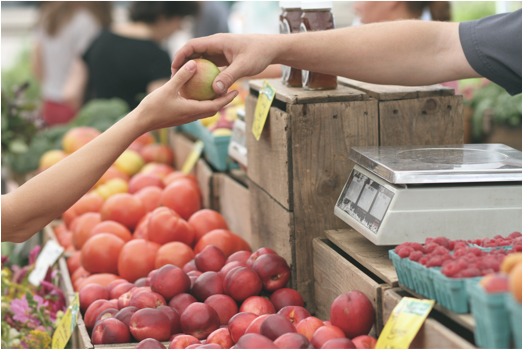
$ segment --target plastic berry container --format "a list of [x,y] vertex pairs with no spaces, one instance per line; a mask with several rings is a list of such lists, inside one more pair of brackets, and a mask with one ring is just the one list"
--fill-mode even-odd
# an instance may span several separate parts
[[522,349],[522,332],[521,328],[522,320],[522,303],[521,303],[514,299],[512,295],[508,294],[505,299],[506,303],[506,307],[508,311],[509,315],[509,319],[512,335],[513,333],[514,345],[514,349]]
[[412,290],[416,291],[414,282],[413,281],[411,264],[413,263],[407,258],[402,258],[393,251],[395,250],[389,250],[389,256],[393,263],[397,273],[398,278],[400,283]]
[[443,306],[456,313],[464,314],[469,312],[468,299],[468,294],[466,288],[466,284],[467,280],[475,279],[480,280],[481,277],[471,278],[449,278],[442,273],[440,268],[429,268],[429,270],[433,276],[433,281],[435,296],[435,300]]
[[431,299],[435,299],[435,292],[433,280],[433,274],[428,270],[434,268],[429,268],[417,262],[409,261],[413,280],[415,287],[414,291],[427,298]]

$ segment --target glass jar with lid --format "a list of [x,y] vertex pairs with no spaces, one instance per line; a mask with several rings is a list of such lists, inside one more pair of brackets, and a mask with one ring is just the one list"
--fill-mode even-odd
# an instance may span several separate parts
[[[300,31],[301,17],[302,13],[300,1],[280,1],[280,6],[282,10],[280,17],[280,33],[286,34],[299,33]],[[287,85],[293,87],[302,87],[302,73],[300,69],[298,69],[286,66],[282,66],[282,81]]]

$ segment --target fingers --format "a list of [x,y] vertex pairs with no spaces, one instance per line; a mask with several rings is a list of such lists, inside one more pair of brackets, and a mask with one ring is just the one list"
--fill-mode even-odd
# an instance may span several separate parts
[[191,60],[186,63],[183,67],[176,71],[176,72],[167,83],[171,89],[172,88],[178,90],[193,76],[196,71],[196,62]]
[[250,70],[248,66],[240,61],[235,59],[232,64],[220,73],[215,79],[213,83],[213,89],[216,93],[221,94],[229,89],[232,84],[239,79],[245,76],[249,75],[246,71]]

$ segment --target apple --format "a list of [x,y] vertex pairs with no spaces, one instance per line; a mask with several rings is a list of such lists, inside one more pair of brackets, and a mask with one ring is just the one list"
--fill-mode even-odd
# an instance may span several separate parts
[[204,339],[211,333],[220,327],[220,320],[216,311],[209,305],[202,303],[191,303],[181,315],[181,326],[184,333],[189,334],[199,339]]
[[155,339],[151,338],[148,338],[143,340],[134,348],[137,349],[165,349],[165,347],[162,343]]
[[214,99],[218,94],[214,92],[212,85],[214,80],[219,75],[220,71],[215,64],[208,60],[199,58],[193,60],[196,64],[196,71],[192,77],[180,88],[180,95],[185,98],[199,100],[199,101]]
[[354,338],[352,340],[353,343],[357,349],[374,349],[377,343],[376,339],[370,336],[366,335],[362,335]]
[[230,349],[234,344],[234,343],[231,338],[229,330],[226,328],[219,328],[213,332],[209,335],[206,341],[206,344],[210,344],[213,343],[218,344],[222,347],[226,349]]
[[162,296],[157,293],[153,292],[144,291],[137,294],[131,297],[130,306],[134,306],[140,309],[147,308],[158,308],[159,306],[166,305],[166,301]]
[[355,290],[337,297],[332,304],[330,310],[330,320],[333,325],[339,327],[345,334],[347,338],[351,339],[361,335],[367,335],[373,326],[375,319],[375,311],[369,299],[360,291]]
[[262,288],[262,283],[260,278],[256,272],[250,268],[246,267],[237,267],[228,272],[223,284],[223,289],[224,293],[232,297],[235,301],[240,302],[245,300],[248,298],[259,294]]
[[96,284],[89,284],[82,289],[79,293],[80,309],[84,315],[86,311],[92,303],[98,300],[109,300],[109,294],[106,288],[100,285]]
[[314,347],[318,349],[322,347],[326,342],[332,339],[339,338],[346,338],[344,332],[339,328],[335,326],[329,325],[331,326],[325,326],[318,328],[312,337],[311,343]]
[[188,292],[190,288],[190,278],[183,270],[171,264],[167,264],[156,271],[151,278],[151,290],[163,296],[167,302],[169,301],[175,296],[179,294]]
[[198,270],[203,272],[212,271],[219,272],[225,264],[227,258],[223,252],[218,248],[212,245],[208,245],[199,253],[195,257],[195,263]]
[[283,308],[276,314],[278,314],[282,315],[288,318],[295,327],[298,323],[303,320],[311,316],[309,312],[304,308],[299,306],[287,306]]
[[298,333],[286,333],[277,338],[273,343],[280,349],[292,348],[293,349],[308,349],[310,345],[309,340],[304,336]]
[[235,301],[230,297],[226,295],[220,294],[215,294],[205,299],[204,303],[210,306],[217,312],[220,319],[220,325],[228,325],[229,321],[234,315],[238,313],[238,307]]
[[232,340],[237,344],[239,340],[245,333],[245,332],[251,323],[257,318],[256,314],[244,312],[240,312],[232,317],[229,321],[228,325],[228,329],[231,335]]
[[253,264],[252,268],[259,276],[263,284],[263,289],[267,291],[271,292],[284,287],[287,283],[290,277],[290,268],[283,257],[273,254],[265,254],[257,258]]
[[323,321],[315,317],[311,316],[302,320],[297,324],[296,328],[297,332],[305,336],[310,342],[311,340],[313,335],[317,329],[323,326],[324,326]]
[[286,333],[296,332],[295,326],[285,316],[277,314],[273,314],[268,316],[261,325],[260,329],[261,335],[262,335],[272,340],[276,340],[278,338],[282,335]]
[[210,296],[219,294],[223,294],[223,280],[219,274],[213,271],[209,271],[204,273],[197,278],[194,284],[192,289],[192,293],[199,301],[203,302]]
[[196,298],[190,294],[186,293],[182,293],[177,295],[170,300],[168,305],[173,308],[177,310],[179,314],[182,314],[187,307],[191,304],[197,302]]
[[273,250],[269,248],[265,247],[261,248],[252,254],[247,261],[247,265],[250,267],[252,267],[252,266],[257,259],[258,258],[263,255],[268,254],[273,254],[277,255],[277,253]]
[[198,339],[193,336],[184,334],[180,334],[182,335],[177,335],[172,339],[168,349],[184,349],[191,345],[196,344],[201,344],[201,343]]
[[284,307],[289,306],[297,306],[304,307],[304,302],[302,297],[299,292],[289,288],[282,288],[277,290],[270,296],[270,300],[273,304],[277,312]]
[[129,343],[131,339],[130,333],[128,327],[122,322],[114,318],[108,318],[98,323],[94,328],[92,335],[92,344],[112,344]]

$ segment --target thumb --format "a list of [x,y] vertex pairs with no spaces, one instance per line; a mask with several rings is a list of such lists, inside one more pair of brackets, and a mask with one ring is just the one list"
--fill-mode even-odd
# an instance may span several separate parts
[[213,89],[216,93],[221,94],[227,91],[231,87],[234,82],[243,77],[247,75],[244,70],[240,68],[241,64],[236,61],[234,61],[231,65],[221,72],[215,79],[213,83]]
[[178,90],[195,74],[196,70],[196,62],[190,60],[175,73],[169,81],[168,84],[174,89]]

